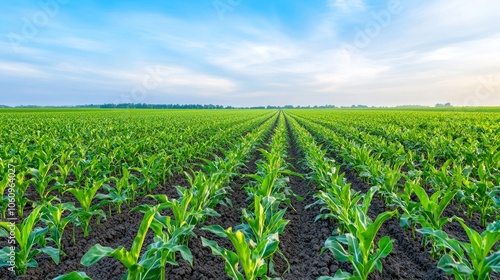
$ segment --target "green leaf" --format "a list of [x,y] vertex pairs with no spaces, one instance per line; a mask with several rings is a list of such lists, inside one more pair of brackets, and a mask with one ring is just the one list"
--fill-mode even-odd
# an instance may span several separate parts
[[136,262],[139,258],[140,252],[142,247],[148,231],[154,218],[156,213],[157,213],[158,209],[157,207],[153,207],[148,211],[146,212],[140,225],[139,229],[130,249],[130,255],[131,259],[128,265],[124,263],[127,267],[133,263],[131,262]]
[[60,253],[58,249],[57,248],[49,247],[45,247],[38,250],[50,256],[55,263],[58,264],[59,264],[60,260]]
[[220,237],[224,238],[228,238],[228,236],[225,230],[219,225],[213,225],[209,226],[206,226],[201,229],[204,230],[205,230],[215,234]]
[[332,278],[328,278],[326,279],[343,280],[360,280],[360,278],[353,275],[348,272],[345,272],[340,269],[339,269]]
[[498,272],[500,272],[500,251],[492,254],[485,259],[485,266],[490,267],[491,267],[493,271]]
[[368,226],[366,231],[362,233],[362,234],[364,238],[363,242],[367,242],[365,243],[368,244],[374,243],[374,240],[377,233],[384,222],[393,216],[397,213],[397,209],[393,211],[389,212],[384,212],[378,215],[374,222]]
[[191,252],[187,246],[181,245],[182,246],[177,246],[176,249],[180,252],[183,259],[187,261],[192,265],[193,265],[193,257]]
[[384,258],[389,255],[393,248],[393,240],[391,240],[389,236],[385,236],[381,238],[378,243],[378,248],[374,259]]
[[84,272],[71,272],[71,273],[59,276],[55,278],[52,279],[54,280],[93,280]]
[[215,241],[209,240],[201,236],[202,244],[204,247],[208,247],[212,250],[212,254],[218,256],[223,256],[223,250]]
[[[97,245],[92,246],[86,254],[82,257],[81,264],[85,266],[90,266],[94,264],[100,260],[105,257],[111,256],[114,253],[115,249],[108,247],[104,247],[99,244],[95,244]],[[122,248],[124,247],[120,247],[118,248]]]
[[418,196],[419,200],[425,210],[429,209],[429,205],[430,201],[429,197],[423,188],[418,185],[414,184],[412,184],[412,186],[414,193]]
[[457,193],[457,190],[453,190],[453,191],[448,190],[444,195],[438,205],[438,209],[434,209],[434,218],[436,219],[441,216],[447,206]]
[[338,240],[338,237],[329,237],[325,242],[325,244],[321,251],[322,254],[325,250],[325,249],[329,249],[337,260],[341,262],[348,262],[349,260],[349,253],[346,251]]
[[444,232],[440,230],[435,230],[431,228],[423,228],[421,229],[417,229],[417,231],[421,233],[425,236],[433,236],[438,239],[439,243],[436,245],[443,247],[444,247],[452,251],[455,255],[459,256],[463,256],[463,250],[460,245],[460,242],[454,239],[449,238],[447,234]]
[[450,255],[446,254],[440,260],[438,264],[438,267],[450,275],[454,273],[455,271],[461,273],[459,274],[471,275],[475,271],[463,263],[455,261]]
[[275,253],[278,249],[279,244],[278,235],[276,234],[271,235],[273,236],[268,236],[264,247],[261,254],[261,257],[265,259],[269,257]]
[[231,277],[236,280],[245,280],[245,278],[242,273],[240,273],[238,268],[239,264],[239,259],[237,254],[233,252],[229,251],[226,251],[225,258],[226,262],[225,269],[227,274]]
[[10,233],[2,227],[0,227],[0,238],[8,238],[10,235]]

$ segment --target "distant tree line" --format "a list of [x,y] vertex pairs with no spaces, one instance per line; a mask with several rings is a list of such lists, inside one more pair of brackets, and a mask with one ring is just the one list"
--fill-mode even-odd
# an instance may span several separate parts
[[210,104],[206,105],[198,104],[154,104],[136,103],[138,104],[132,103],[125,103],[121,104],[117,104],[87,105],[78,106],[76,107],[91,108],[125,108],[148,109],[230,109],[234,107],[228,106],[216,105]]
[[[270,105],[264,106],[260,106],[238,107],[218,105],[208,104],[209,105],[203,104],[156,104],[134,103],[125,103],[121,104],[100,104],[80,105],[75,107],[82,108],[126,108],[149,109],[237,109],[282,109],[319,108],[338,108],[334,105],[310,106],[292,106],[294,105],[276,106]],[[362,105],[358,105],[358,108],[361,108]]]
[[425,108],[430,106],[420,105],[399,105],[394,107],[399,108]]
[[[99,108],[132,109],[298,109],[321,108],[370,108],[369,106],[365,105],[342,106],[338,107],[334,105],[326,104],[328,105],[300,106],[289,105],[279,106],[268,105],[266,106],[259,106],[239,107],[208,104],[157,104],[135,103],[124,103],[120,104],[91,104],[72,106],[46,106],[30,105],[12,106],[0,105],[0,108]],[[446,103],[444,104],[436,104],[436,107],[451,107],[451,103]],[[398,107],[419,107],[419,105],[404,105],[402,106],[395,106]],[[381,109],[385,107],[377,107]],[[376,108],[374,105],[371,108]]]
[[97,108],[127,108],[150,109],[232,109],[236,108],[243,109],[282,109],[305,108],[336,108],[336,105],[310,106],[295,106],[291,105],[279,106],[274,106],[270,105],[264,106],[238,107],[217,105],[210,104],[206,105],[198,104],[139,104],[126,103],[128,104],[112,104],[92,105],[88,105],[78,106],[76,107]]
[[451,103],[450,102],[443,104],[439,103],[434,106],[436,107],[452,107]]

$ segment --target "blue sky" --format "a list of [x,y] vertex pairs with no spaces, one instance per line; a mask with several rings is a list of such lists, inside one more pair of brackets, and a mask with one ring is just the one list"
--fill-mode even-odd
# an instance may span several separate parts
[[469,1],[461,0],[423,1],[401,0],[376,1],[372,0],[261,1],[239,0],[88,1],[66,0],[49,0],[33,1],[3,0],[0,17],[0,105],[72,105],[96,103],[207,103],[238,106],[271,105],[340,105],[363,104],[381,106],[408,104],[432,105],[447,102],[457,105],[500,105],[500,2],[492,0]]

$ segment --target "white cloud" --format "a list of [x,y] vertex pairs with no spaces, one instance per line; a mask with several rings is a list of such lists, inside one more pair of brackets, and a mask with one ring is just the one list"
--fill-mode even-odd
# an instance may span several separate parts
[[5,76],[24,77],[42,77],[47,75],[42,71],[36,67],[32,65],[24,63],[8,62],[1,62],[0,60],[0,73]]
[[[481,5],[463,0],[422,3],[404,1],[405,9],[401,14],[393,15],[390,25],[382,29],[366,48],[360,49],[353,54],[350,61],[346,61],[339,46],[352,42],[354,26],[343,23],[343,18],[335,17],[337,10],[345,17],[347,12],[363,11],[367,21],[372,20],[368,6],[361,0],[329,0],[328,4],[331,9],[317,18],[303,37],[292,34],[274,21],[266,18],[239,18],[236,12],[230,22],[183,21],[156,14],[110,15],[110,21],[120,19],[116,24],[118,29],[131,27],[127,31],[133,39],[113,38],[102,43],[98,39],[102,34],[86,34],[65,30],[66,36],[36,40],[35,44],[25,48],[26,57],[0,62],[1,76],[16,77],[21,88],[23,78],[42,77],[49,83],[106,92],[129,92],[136,87],[141,87],[152,69],[159,67],[157,85],[148,89],[148,102],[169,102],[169,96],[186,96],[187,100],[206,100],[213,103],[218,101],[238,105],[279,104],[291,103],[308,105],[318,104],[348,105],[353,104],[382,105],[415,104],[432,105],[437,102],[451,102],[459,105],[474,97],[480,78],[492,76],[496,80],[500,79],[500,35],[498,31],[500,6],[491,0],[483,0]],[[478,102],[482,105],[499,104],[500,86],[494,86],[499,90]],[[70,48],[76,50],[78,54],[66,53],[60,54],[49,46]],[[114,44],[129,42],[125,49]],[[10,47],[0,42],[1,52]],[[363,21],[365,17],[357,17],[353,22]]]
[[359,10],[364,10],[365,6],[364,1],[362,0],[328,0],[328,6],[333,9],[338,9],[343,12],[349,12]]
[[185,68],[166,66],[158,65],[151,69],[155,69],[159,83],[158,90],[170,91],[174,90],[181,91],[197,92],[202,96],[221,96],[236,89],[237,85],[231,80],[190,70]]
[[61,40],[57,42],[59,44],[67,47],[84,51],[99,51],[108,50],[109,48],[104,46],[103,44],[97,41],[83,38],[73,37],[67,37],[65,38],[61,38]]

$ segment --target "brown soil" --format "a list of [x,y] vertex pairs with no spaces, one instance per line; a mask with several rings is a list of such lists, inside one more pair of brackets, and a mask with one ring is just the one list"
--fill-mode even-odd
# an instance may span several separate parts
[[[329,237],[336,226],[331,220],[319,220],[314,222],[315,218],[320,212],[319,205],[305,209],[307,205],[314,203],[315,185],[300,177],[291,176],[289,184],[294,193],[305,199],[302,201],[292,198],[292,205],[294,209],[289,208],[286,213],[285,218],[290,221],[286,228],[284,233],[280,238],[281,243],[279,247],[290,263],[290,272],[283,275],[283,279],[315,279],[320,276],[327,275],[335,272],[339,267],[344,270],[348,270],[348,265],[339,263],[327,252],[321,255],[320,252],[327,238]],[[291,139],[291,145],[288,151],[289,156],[288,160],[291,162],[295,172],[304,173],[298,161],[299,157],[297,153],[297,149],[289,126],[289,139]],[[287,269],[287,264],[278,257],[276,271],[282,273]]]

